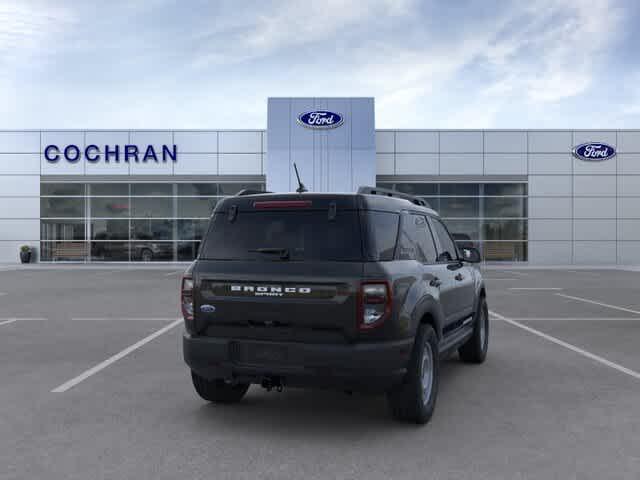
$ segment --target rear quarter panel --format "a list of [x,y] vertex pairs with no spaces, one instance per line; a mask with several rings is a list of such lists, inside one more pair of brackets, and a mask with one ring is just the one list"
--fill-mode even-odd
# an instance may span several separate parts
[[393,309],[391,317],[382,325],[376,329],[361,333],[361,337],[373,340],[385,340],[400,339],[414,336],[421,321],[426,314],[431,315],[437,335],[441,337],[444,315],[439,300],[439,290],[429,285],[434,276],[425,271],[424,265],[412,260],[396,260],[388,262],[371,262],[365,263],[364,272],[364,281],[388,280],[391,286],[393,301]]

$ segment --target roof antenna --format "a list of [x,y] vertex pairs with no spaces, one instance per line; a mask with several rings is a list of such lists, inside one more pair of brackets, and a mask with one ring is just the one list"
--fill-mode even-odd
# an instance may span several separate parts
[[301,193],[308,192],[308,191],[302,182],[301,183],[300,177],[296,163],[294,162],[293,164],[299,186],[296,190],[297,193]]

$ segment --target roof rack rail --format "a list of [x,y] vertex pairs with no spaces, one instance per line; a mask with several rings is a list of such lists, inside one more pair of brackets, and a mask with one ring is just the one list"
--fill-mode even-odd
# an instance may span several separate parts
[[249,189],[243,189],[236,193],[235,196],[242,196],[258,194],[263,194],[272,193],[274,192]]
[[428,208],[432,208],[427,201],[421,198],[416,197],[412,195],[404,193],[389,189],[374,187],[365,186],[361,186],[358,190],[358,194],[363,194],[378,195],[402,199],[410,201],[414,204]]

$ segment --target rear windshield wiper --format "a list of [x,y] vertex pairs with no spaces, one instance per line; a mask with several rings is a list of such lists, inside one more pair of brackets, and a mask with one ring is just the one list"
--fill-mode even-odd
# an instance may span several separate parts
[[259,248],[255,249],[250,249],[249,252],[254,253],[258,253],[275,255],[279,255],[281,260],[288,260],[290,257],[289,250],[286,248]]

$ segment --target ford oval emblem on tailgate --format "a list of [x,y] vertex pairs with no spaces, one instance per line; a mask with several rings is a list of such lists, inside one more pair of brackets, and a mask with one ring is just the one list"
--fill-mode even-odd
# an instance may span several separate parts
[[215,306],[211,305],[205,304],[200,306],[200,311],[204,313],[214,313],[216,310]]

